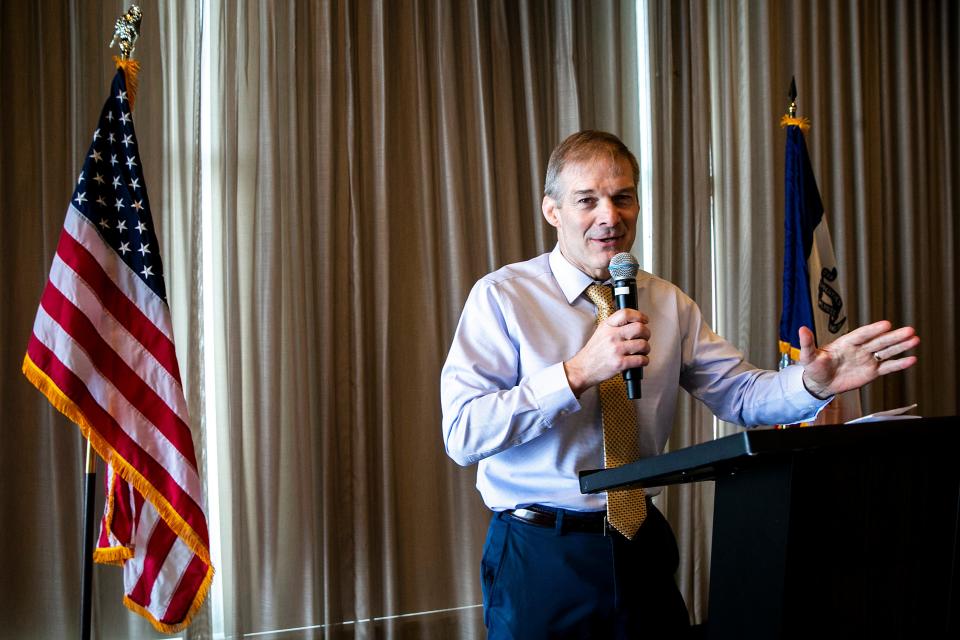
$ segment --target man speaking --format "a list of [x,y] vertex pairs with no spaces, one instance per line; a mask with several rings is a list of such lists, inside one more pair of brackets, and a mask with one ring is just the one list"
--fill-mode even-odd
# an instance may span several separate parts
[[[672,428],[677,395],[681,387],[707,405],[721,419],[743,425],[791,423],[813,419],[835,394],[862,386],[881,375],[912,366],[916,357],[895,358],[920,342],[910,326],[893,331],[886,320],[854,330],[822,349],[816,349],[811,331],[801,329],[801,363],[778,372],[757,369],[707,326],[697,305],[673,284],[641,271],[636,275],[636,308],[617,309],[609,286],[611,258],[633,246],[638,212],[638,163],[616,135],[586,130],[568,137],[550,154],[541,212],[559,235],[554,251],[495,271],[478,281],[469,294],[440,378],[446,452],[460,465],[478,464],[478,490],[493,513],[481,561],[484,619],[490,638],[681,638],[690,619],[674,580],[679,555],[672,531],[643,489],[625,489],[597,495],[579,493],[578,471],[615,466],[661,453]],[[642,398],[627,398],[622,372],[642,367]]]

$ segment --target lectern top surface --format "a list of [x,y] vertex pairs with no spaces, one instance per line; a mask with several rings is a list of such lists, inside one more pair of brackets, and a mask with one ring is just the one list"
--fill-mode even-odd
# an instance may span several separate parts
[[860,449],[896,447],[900,449],[915,447],[956,447],[960,440],[960,417],[944,417],[908,420],[895,420],[847,425],[836,425],[788,428],[784,429],[762,428],[747,429],[739,433],[612,469],[580,472],[581,492],[592,493],[628,485],[657,486],[714,479],[718,474],[758,456],[786,455],[795,452],[826,448],[856,447]]

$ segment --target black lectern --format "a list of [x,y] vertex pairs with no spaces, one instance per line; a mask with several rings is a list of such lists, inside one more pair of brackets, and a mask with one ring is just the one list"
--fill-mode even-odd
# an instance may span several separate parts
[[782,638],[960,638],[960,418],[950,417],[783,429],[755,429],[614,469],[581,472],[581,489],[585,494],[633,484],[647,487],[706,480],[716,481],[707,638],[768,639]]

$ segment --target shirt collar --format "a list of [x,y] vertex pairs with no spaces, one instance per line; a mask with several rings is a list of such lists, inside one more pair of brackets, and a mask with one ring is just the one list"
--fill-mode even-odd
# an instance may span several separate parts
[[562,254],[558,243],[549,256],[549,264],[556,280],[568,303],[572,304],[584,291],[589,285],[594,284],[594,280],[570,263]]

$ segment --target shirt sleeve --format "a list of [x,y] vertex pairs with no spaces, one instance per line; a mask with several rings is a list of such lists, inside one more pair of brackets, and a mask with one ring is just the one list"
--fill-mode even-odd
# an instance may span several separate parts
[[745,360],[741,352],[710,329],[696,304],[688,299],[683,321],[683,360],[681,383],[685,389],[708,406],[715,415],[723,420],[745,426],[798,423],[813,420],[832,398],[821,400],[809,393],[802,381],[803,368],[796,364],[777,371],[759,369]]
[[459,464],[468,465],[508,448],[527,442],[551,428],[558,417],[579,410],[580,405],[569,386],[561,361],[519,379],[520,338],[511,334],[496,284],[481,279],[474,287],[467,300],[446,361],[441,373],[441,397],[444,441],[448,455]]

